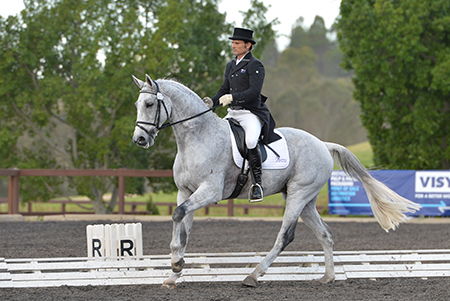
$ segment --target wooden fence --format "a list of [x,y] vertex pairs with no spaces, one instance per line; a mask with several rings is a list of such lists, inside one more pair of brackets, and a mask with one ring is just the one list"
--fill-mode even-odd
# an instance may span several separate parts
[[[8,214],[39,215],[46,215],[80,213],[78,212],[71,212],[66,210],[66,205],[75,203],[82,204],[91,204],[90,201],[51,200],[47,203],[57,203],[61,204],[61,212],[33,212],[30,202],[26,212],[19,212],[19,206],[20,202],[19,193],[20,177],[27,176],[36,176],[40,177],[47,176],[118,176],[118,192],[119,196],[118,209],[118,214],[145,214],[148,212],[136,211],[136,207],[140,205],[146,205],[146,202],[127,202],[126,205],[131,205],[131,211],[125,211],[125,177],[173,177],[173,170],[141,170],[119,169],[107,169],[103,170],[85,169],[74,169],[70,170],[56,169],[0,169],[0,176],[9,176],[9,190],[8,199],[0,199],[0,203],[8,203]],[[244,208],[244,214],[248,214],[250,208],[272,209],[280,209],[280,214],[284,207],[279,205],[249,204],[235,204],[231,198],[226,204],[217,204],[213,207],[226,207],[228,216],[234,216],[234,208]],[[153,203],[158,206],[168,206],[170,216],[177,205],[174,201],[171,203]],[[210,205],[205,208],[205,214],[208,215]]]

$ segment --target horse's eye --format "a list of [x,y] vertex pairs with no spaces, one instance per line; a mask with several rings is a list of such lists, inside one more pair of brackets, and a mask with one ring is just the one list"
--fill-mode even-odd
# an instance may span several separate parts
[[153,103],[146,103],[146,108],[149,108],[153,106]]

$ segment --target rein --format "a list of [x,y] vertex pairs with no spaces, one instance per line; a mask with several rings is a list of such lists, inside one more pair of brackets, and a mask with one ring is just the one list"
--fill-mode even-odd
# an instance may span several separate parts
[[158,131],[166,128],[195,118],[215,109],[220,106],[220,104],[215,106],[214,107],[192,116],[175,122],[171,122],[167,121],[160,126],[159,127],[160,122],[161,110],[161,103],[164,108],[167,118],[169,115],[168,111],[164,101],[164,97],[160,90],[158,83],[155,81],[153,81],[156,87],[156,94],[148,91],[140,91],[140,93],[148,93],[156,96],[157,100],[158,100],[157,109],[154,122],[136,121],[135,125],[141,129],[149,135],[151,133],[145,128],[141,125],[148,125],[155,126]]

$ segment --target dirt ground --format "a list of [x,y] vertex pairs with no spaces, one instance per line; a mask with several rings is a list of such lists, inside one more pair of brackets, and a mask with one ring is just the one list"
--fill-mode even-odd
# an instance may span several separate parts
[[[450,278],[438,278],[425,280],[404,278],[402,279],[370,280],[353,280],[339,281],[325,285],[312,282],[263,282],[256,288],[243,287],[240,283],[180,283],[175,290],[162,289],[159,285],[65,287],[49,288],[0,289],[0,300],[170,300],[408,300],[449,300],[450,292]],[[0,222],[0,258],[86,257],[86,225],[99,223],[103,224],[111,222],[73,221],[61,222]],[[377,223],[339,222],[327,222],[332,230],[336,251],[379,250],[450,249],[450,223],[413,223],[403,224],[394,232],[386,233]],[[281,224],[281,221],[252,221],[218,220],[195,220],[186,252],[233,252],[270,251]],[[171,221],[156,221],[152,222],[141,222],[143,227],[144,255],[168,254],[172,228]],[[322,251],[319,243],[304,224],[300,222],[297,227],[295,240],[287,247],[285,251]]]

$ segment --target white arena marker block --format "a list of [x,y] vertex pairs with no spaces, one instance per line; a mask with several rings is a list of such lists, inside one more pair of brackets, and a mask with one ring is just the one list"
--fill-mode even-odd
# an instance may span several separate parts
[[87,235],[87,247],[88,257],[116,257],[143,256],[142,231],[142,223],[132,223],[134,224],[88,225],[86,229]]
[[104,229],[103,225],[88,225],[87,228],[87,241],[88,253],[88,257],[104,257],[105,255],[105,238]]

